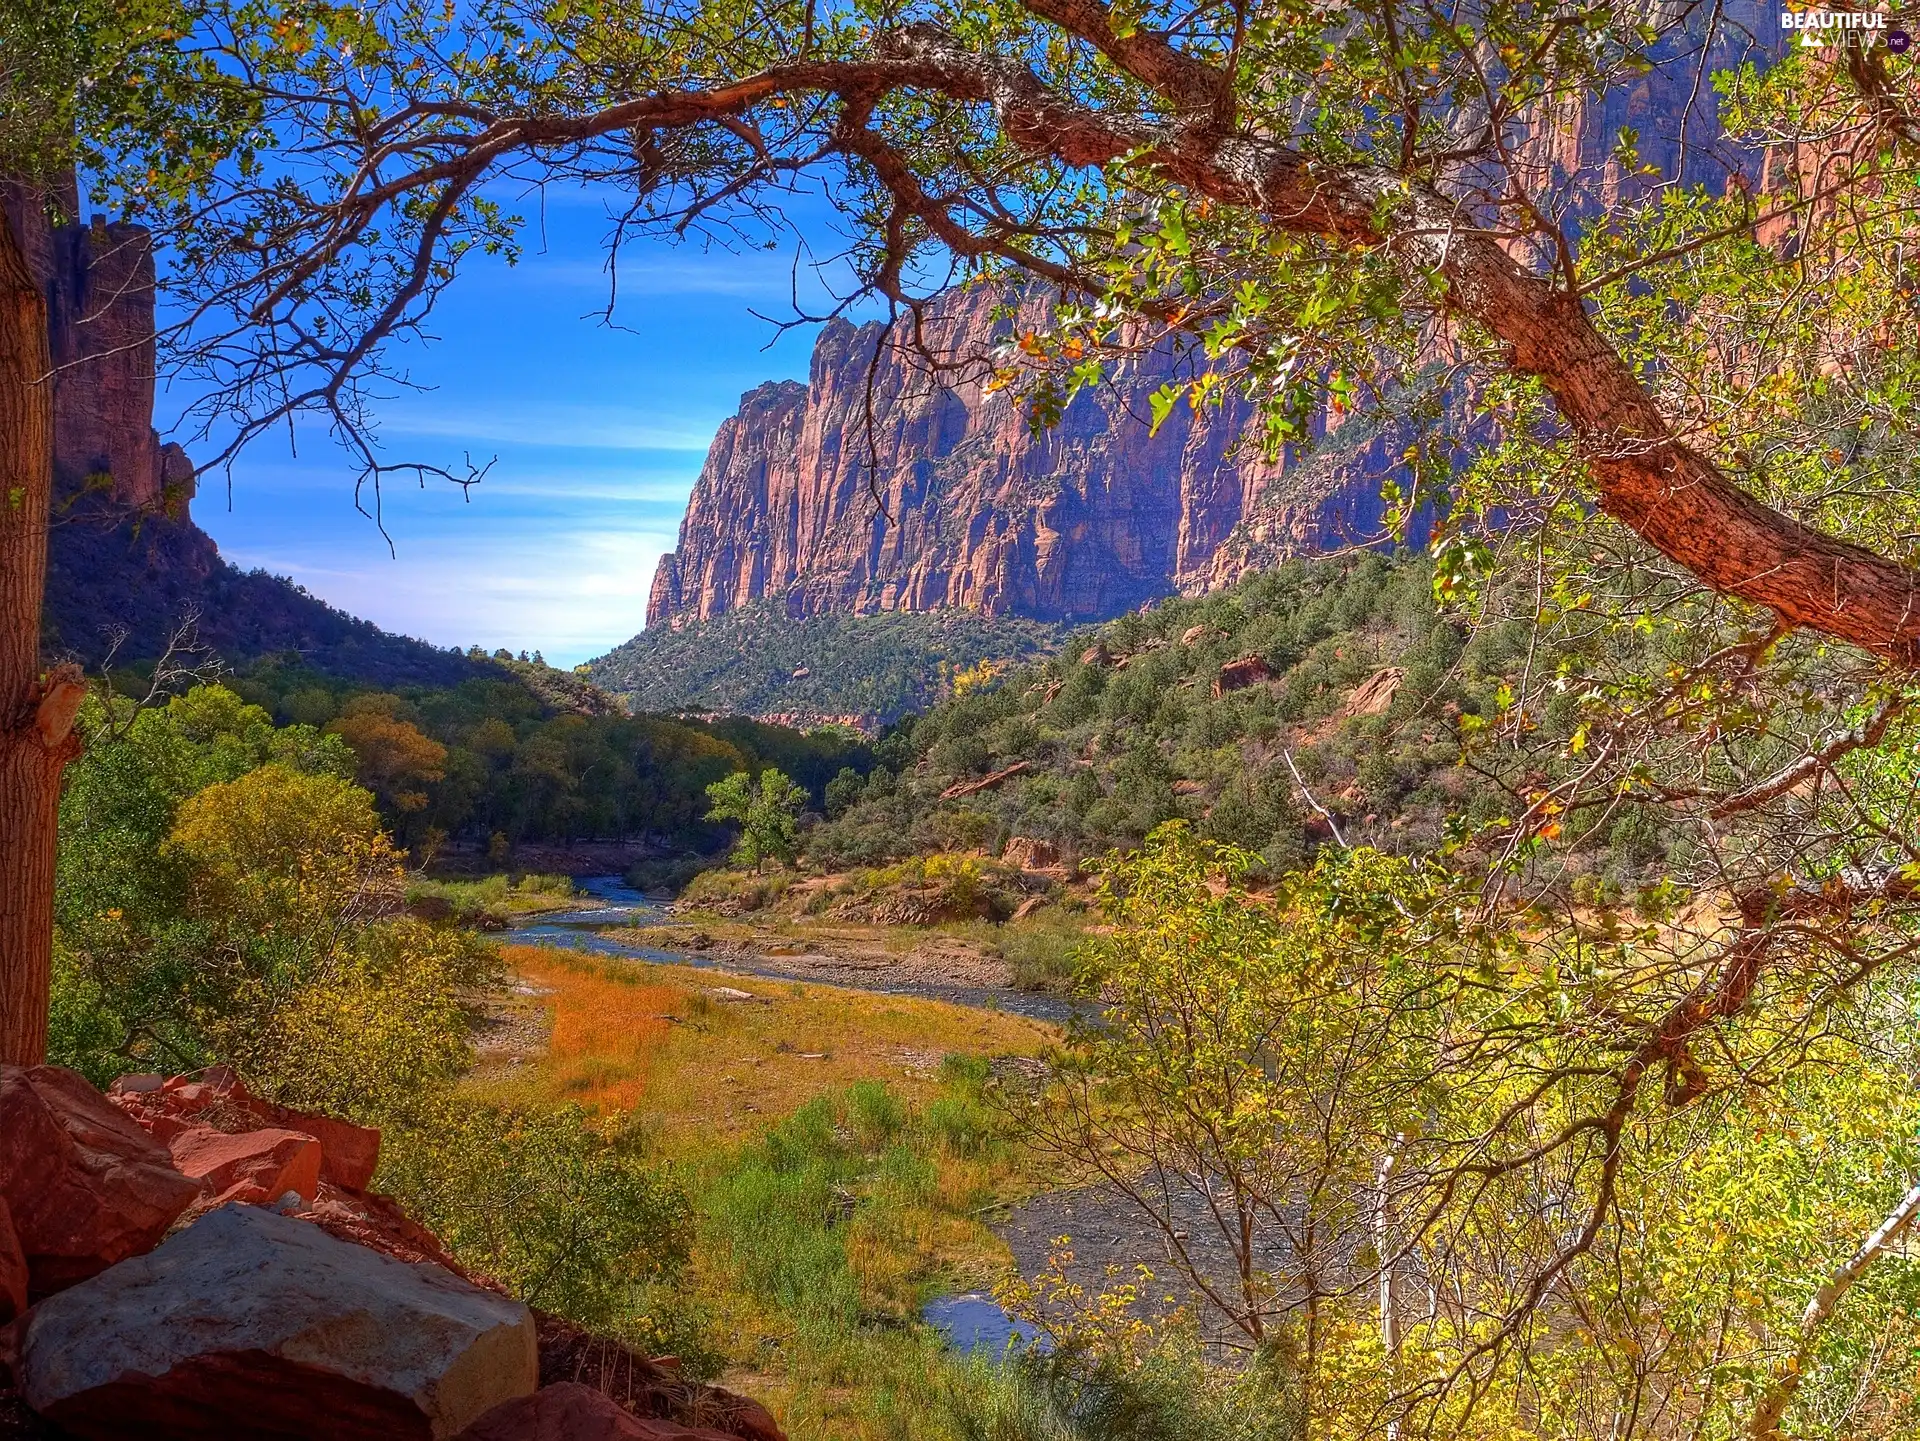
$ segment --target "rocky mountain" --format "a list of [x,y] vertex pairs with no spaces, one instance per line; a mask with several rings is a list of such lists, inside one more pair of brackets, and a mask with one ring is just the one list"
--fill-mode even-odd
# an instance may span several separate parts
[[1258,515],[1269,532],[1307,553],[1371,538],[1380,528],[1379,456],[1361,462],[1374,483],[1357,486],[1346,472],[1300,465],[1286,454],[1273,463],[1242,442],[1253,416],[1243,400],[1197,415],[1180,405],[1156,434],[1149,434],[1147,395],[1191,366],[1169,351],[1150,352],[1110,387],[1080,393],[1054,427],[1035,431],[1017,397],[993,387],[978,357],[1011,334],[1044,323],[1045,298],[1035,296],[1003,316],[1004,294],[974,288],[940,296],[922,329],[927,355],[901,329],[883,341],[882,326],[830,322],[817,338],[807,384],[774,381],[746,394],[738,414],[722,423],[693,492],[676,550],[661,559],[649,603],[648,626],[711,618],[753,602],[772,601],[791,616],[962,608],[1053,621],[1105,618],[1178,589],[1211,583],[1214,556],[1236,527]]
[[190,517],[195,465],[178,445],[163,444],[153,425],[156,369],[154,263],[145,230],[96,217],[82,225],[76,187],[70,182],[50,195],[0,184],[0,206],[46,290],[55,392],[55,508],[50,536],[43,648],[49,656],[96,664],[111,653],[120,661],[155,657],[188,622],[200,643],[230,663],[291,651],[321,670],[380,683],[454,684],[475,672],[472,661],[426,643],[394,635],[335,609],[282,578],[234,569]]
[[[1097,393],[1081,393],[1055,428],[1034,432],[1015,398],[990,386],[981,356],[1045,319],[1038,295],[1007,316],[1005,293],[976,289],[943,295],[933,305],[918,348],[904,332],[832,322],[818,335],[807,382],[775,381],[751,391],[717,433],[692,495],[676,549],[658,563],[647,626],[677,626],[765,602],[793,616],[964,608],[1051,621],[1103,620],[1170,592],[1202,593],[1283,561],[1355,544],[1383,543],[1381,487],[1412,437],[1407,423],[1376,411],[1318,418],[1314,443],[1269,460],[1245,440],[1254,417],[1243,399],[1197,417],[1183,404],[1150,436],[1147,396],[1190,364],[1166,349],[1146,354]],[[1662,42],[1662,63],[1604,92],[1539,112],[1517,138],[1516,163],[1542,207],[1568,227],[1666,176],[1701,185],[1766,188],[1766,166],[1721,135],[1709,73],[1779,50],[1777,22],[1753,0],[1733,0]],[[1471,423],[1455,394],[1456,423]],[[1424,543],[1419,524],[1403,540]]]

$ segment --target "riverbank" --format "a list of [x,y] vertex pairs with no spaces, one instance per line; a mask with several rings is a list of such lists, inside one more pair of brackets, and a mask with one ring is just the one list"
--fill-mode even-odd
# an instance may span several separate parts
[[626,959],[535,945],[507,945],[502,954],[515,979],[490,1035],[519,1037],[518,1045],[490,1039],[471,1082],[490,1091],[517,1091],[516,1099],[579,1103],[601,1112],[643,1109],[668,1155],[690,1154],[750,1138],[824,1092],[865,1082],[885,1084],[912,1105],[931,1101],[940,1093],[942,1069],[950,1056],[979,1059],[998,1076],[1038,1075],[1042,1051],[1059,1038],[1057,1028],[1029,1017],[930,999]]
[[576,877],[577,898],[571,907],[522,917],[500,937],[509,945],[543,946],[632,961],[693,967],[725,975],[796,981],[891,996],[909,996],[991,1011],[1002,1011],[1058,1025],[1085,1011],[1085,1004],[1060,991],[1034,987],[1026,978],[1041,972],[1055,974],[1082,932],[1077,922],[1039,915],[1004,925],[975,921],[926,926],[855,924],[820,918],[766,915],[747,919],[661,902],[611,876]]
[[[512,984],[488,1009],[466,1090],[477,1100],[521,1106],[581,1105],[610,1124],[639,1129],[691,1198],[694,1260],[672,1304],[698,1338],[688,1363],[767,1399],[794,1441],[951,1441],[944,1414],[961,1359],[947,1346],[960,1321],[993,1334],[992,1303],[983,1295],[1013,1264],[987,1218],[1045,1183],[1028,1170],[1005,1128],[1006,1106],[1045,1074],[1040,1055],[1060,1034],[1048,1022],[980,1006],[569,949],[552,942],[503,946]],[[927,1305],[957,1295],[978,1300],[938,1326],[924,1322]]]

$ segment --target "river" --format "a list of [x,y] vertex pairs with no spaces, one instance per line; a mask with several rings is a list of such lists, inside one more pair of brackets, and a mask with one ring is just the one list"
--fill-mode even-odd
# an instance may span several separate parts
[[[816,972],[781,966],[773,956],[752,961],[642,947],[605,935],[608,929],[655,925],[672,920],[666,908],[617,876],[575,877],[575,885],[590,903],[568,911],[541,913],[506,931],[500,938],[511,944],[552,946],[606,956],[770,978],[789,979],[851,991],[923,997],[976,1008],[1003,1011],[1061,1024],[1078,1012],[1077,1003],[1065,998],[1004,987],[973,987],[914,981],[891,985],[860,985],[821,978]],[[1028,1323],[1012,1317],[985,1293],[969,1292],[937,1296],[923,1307],[922,1318],[942,1334],[954,1350],[1000,1357],[1016,1346],[1045,1345],[1045,1339]]]
[[979,1009],[1001,1011],[1061,1025],[1086,1009],[1072,998],[1004,986],[973,986],[909,978],[880,983],[863,976],[859,982],[822,975],[817,968],[781,964],[781,957],[720,957],[639,946],[604,934],[605,930],[670,923],[673,918],[664,906],[615,876],[575,877],[575,886],[594,903],[574,910],[536,915],[500,935],[509,944],[543,945],[607,956],[821,985],[878,994],[922,997]]

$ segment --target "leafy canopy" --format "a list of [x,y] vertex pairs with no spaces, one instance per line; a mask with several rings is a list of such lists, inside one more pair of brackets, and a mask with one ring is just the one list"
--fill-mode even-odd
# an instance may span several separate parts
[[713,807],[706,813],[709,821],[736,823],[741,829],[732,856],[737,863],[759,869],[767,860],[793,862],[798,849],[798,817],[807,800],[806,792],[780,771],[770,767],[761,771],[756,780],[739,771],[706,788]]

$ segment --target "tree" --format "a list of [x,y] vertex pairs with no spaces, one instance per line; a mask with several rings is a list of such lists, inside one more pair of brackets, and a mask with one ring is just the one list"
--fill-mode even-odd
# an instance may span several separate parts
[[[1571,955],[1498,929],[1464,926],[1447,872],[1425,860],[1335,849],[1260,897],[1238,886],[1254,856],[1200,842],[1172,823],[1103,878],[1110,926],[1090,941],[1083,959],[1103,1001],[1100,1020],[1076,1026],[1039,1097],[1011,1109],[1064,1175],[1096,1177],[1161,1240],[1168,1265],[1137,1290],[1195,1299],[1204,1336],[1283,1360],[1296,1373],[1308,1436],[1388,1434],[1395,1423],[1444,1437],[1771,1436],[1802,1386],[1818,1388],[1803,1434],[1910,1435],[1913,1361],[1890,1353],[1920,1331],[1910,1316],[1913,1273],[1892,1251],[1920,1207],[1914,1187],[1920,1046],[1888,1025],[1920,996],[1914,977],[1867,987],[1829,1013],[1803,1056],[1783,1056],[1783,1031],[1765,1019],[1723,1035],[1726,1064],[1760,1083],[1730,1086],[1700,1109],[1648,1110],[1610,1146],[1588,1109],[1608,1096],[1607,1054],[1667,1008],[1670,981],[1644,953]],[[1068,1342],[1113,1320],[1108,1297],[1063,1316],[1064,1288],[1015,1295]],[[1511,1324],[1521,1365],[1491,1370]],[[1514,1302],[1546,1269],[1553,1278],[1524,1312]],[[1582,1164],[1582,1149],[1613,1172],[1602,1179]],[[1566,1237],[1592,1229],[1588,1247],[1569,1251]]]
[[797,819],[807,800],[806,792],[777,769],[769,767],[761,771],[756,781],[745,772],[737,772],[707,787],[707,795],[713,803],[705,818],[710,821],[738,823],[742,831],[733,851],[733,860],[759,871],[766,860],[790,863],[796,855],[798,839]]
[[38,1064],[46,1049],[57,819],[62,774],[79,748],[72,729],[85,691],[74,667],[43,668],[39,654],[48,526],[52,507],[54,378],[49,351],[47,306],[31,251],[46,209],[57,208],[74,164],[106,160],[93,141],[109,136],[120,153],[143,147],[172,171],[167,183],[188,191],[234,134],[242,115],[227,103],[236,95],[176,42],[191,21],[172,0],[84,0],[69,6],[10,5],[0,17],[0,1062]]
[[71,772],[63,803],[55,952],[53,1056],[102,1083],[127,1069],[191,1070],[218,1061],[241,1067],[251,1083],[287,1101],[375,1117],[457,1071],[467,1056],[461,991],[491,974],[491,955],[468,936],[393,917],[400,881],[397,853],[381,828],[370,794],[351,783],[355,756],[339,738],[302,725],[276,729],[267,713],[218,686],[201,686],[163,705],[137,710],[92,699],[82,715],[90,744]]
[[[1253,1352],[1274,1344],[1286,1319],[1305,1318],[1296,1338],[1309,1374],[1322,1364],[1324,1306],[1358,1289],[1369,1269],[1353,1257],[1388,1136],[1400,1119],[1386,1077],[1412,1055],[1389,1056],[1388,1048],[1409,1039],[1380,1021],[1395,1009],[1400,946],[1411,941],[1370,917],[1353,917],[1375,944],[1355,948],[1301,885],[1300,903],[1285,908],[1254,905],[1230,884],[1258,860],[1250,853],[1197,841],[1177,821],[1154,830],[1141,854],[1115,868],[1103,891],[1116,931],[1091,943],[1084,961],[1106,1002],[1100,1023],[1079,1028],[1028,1131],[1070,1174],[1096,1174],[1151,1222],[1180,1281],[1226,1324],[1231,1343]],[[1354,862],[1374,872],[1352,890],[1413,900],[1424,888],[1419,872],[1370,853]],[[1429,933],[1419,939],[1436,947],[1446,938]]]
[[404,816],[424,810],[429,800],[427,788],[444,779],[448,748],[420,731],[416,725],[396,713],[399,698],[385,695],[359,696],[349,701],[343,714],[328,724],[328,730],[344,739],[359,759],[358,779],[393,811]]

